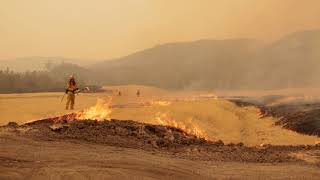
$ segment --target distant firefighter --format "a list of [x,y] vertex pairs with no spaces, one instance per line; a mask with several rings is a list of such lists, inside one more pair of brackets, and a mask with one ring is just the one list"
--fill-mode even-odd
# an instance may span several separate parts
[[118,93],[118,96],[122,96],[122,94],[120,90]]
[[138,89],[136,93],[137,97],[140,97],[140,90]]
[[65,90],[66,95],[67,93],[67,99],[66,108],[68,111],[69,107],[72,111],[74,109],[75,99],[75,94],[76,94],[78,90],[77,85],[75,79],[73,75],[71,75],[69,79],[67,84],[67,88]]

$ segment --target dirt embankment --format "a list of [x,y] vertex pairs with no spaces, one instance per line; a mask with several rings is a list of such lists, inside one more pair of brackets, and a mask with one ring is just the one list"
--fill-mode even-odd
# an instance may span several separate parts
[[320,146],[303,145],[299,146],[273,146],[269,145],[258,147],[245,147],[242,143],[236,144],[225,144],[221,141],[214,142],[199,138],[193,135],[188,134],[181,130],[176,128],[166,126],[154,125],[129,121],[112,120],[110,121],[95,121],[91,120],[75,121],[69,122],[60,117],[59,120],[55,119],[46,119],[29,123],[19,126],[14,123],[11,123],[1,128],[4,131],[42,141],[65,141],[72,140],[83,141],[97,144],[112,145],[110,146],[131,148],[167,154],[181,158],[203,160],[243,162],[275,163],[284,162],[303,162],[290,154],[304,151],[320,151]]

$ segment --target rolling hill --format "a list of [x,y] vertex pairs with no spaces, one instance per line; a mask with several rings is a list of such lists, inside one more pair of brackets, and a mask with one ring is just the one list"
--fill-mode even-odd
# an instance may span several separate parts
[[315,80],[320,74],[320,30],[304,31],[288,35],[270,44],[265,44],[256,40],[248,39],[208,40],[202,40],[193,42],[171,43],[157,46],[120,58],[97,63],[90,68],[100,75],[95,78],[99,83],[106,83],[115,85],[124,84],[140,84],[157,86],[162,88],[185,89],[253,89],[273,89],[293,87],[318,86],[320,83]]
[[243,81],[238,81],[239,76],[245,77],[247,70],[251,68],[253,58],[263,45],[258,41],[246,39],[238,39],[236,40],[203,40],[194,42],[182,43],[173,43],[161,45],[118,59],[101,62],[90,68],[92,68],[101,75],[99,81],[106,82],[113,84],[140,84],[157,86],[165,88],[213,88],[217,87],[232,88],[242,86]]

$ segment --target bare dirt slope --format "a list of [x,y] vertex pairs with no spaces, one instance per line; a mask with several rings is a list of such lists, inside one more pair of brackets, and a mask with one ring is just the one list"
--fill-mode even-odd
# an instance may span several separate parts
[[284,163],[280,164],[260,163],[219,162],[213,161],[207,161],[173,158],[169,155],[161,155],[151,152],[140,150],[116,147],[73,141],[36,141],[19,137],[6,137],[0,136],[0,142],[1,146],[0,151],[0,179],[72,179],[76,180],[81,179],[211,179],[220,178],[247,179],[317,179],[320,175],[318,167],[308,165],[290,164]]
[[242,145],[225,145],[221,142],[210,142],[185,133],[178,129],[169,127],[137,123],[133,121],[95,121],[55,122],[51,120],[43,120],[16,127],[14,123],[0,129],[0,142],[1,146],[0,153],[0,179],[103,179],[109,178],[132,179],[202,179],[225,178],[235,178],[286,179],[290,178],[301,179],[315,179],[320,176],[318,155],[320,151],[319,146],[270,146],[255,148],[249,148]]

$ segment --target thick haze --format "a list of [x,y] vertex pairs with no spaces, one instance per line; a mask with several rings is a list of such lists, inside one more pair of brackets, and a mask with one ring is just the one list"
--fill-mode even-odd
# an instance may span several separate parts
[[302,30],[320,28],[320,0],[314,0],[193,0],[62,0],[0,0],[0,58],[9,58],[29,56],[55,56],[72,57],[84,59],[104,59],[127,55],[133,52],[159,44],[178,41],[191,41],[201,39],[250,38],[256,38],[268,41],[272,41],[286,34]]

